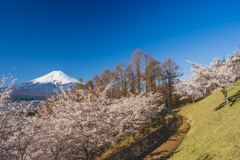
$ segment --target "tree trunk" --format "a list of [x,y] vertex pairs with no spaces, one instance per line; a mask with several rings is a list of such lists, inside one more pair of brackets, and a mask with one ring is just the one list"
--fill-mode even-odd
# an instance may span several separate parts
[[227,91],[226,87],[222,87],[224,88],[221,88],[221,91],[224,97],[225,103],[226,103],[228,107],[230,107],[229,100],[228,101]]
[[136,139],[136,133],[133,133],[133,140],[135,143]]
[[172,97],[172,83],[170,77],[168,80],[168,100],[169,98],[168,106],[169,112],[171,112],[173,105],[172,100],[173,102]]
[[192,103],[195,103],[194,97],[195,96],[191,95]]

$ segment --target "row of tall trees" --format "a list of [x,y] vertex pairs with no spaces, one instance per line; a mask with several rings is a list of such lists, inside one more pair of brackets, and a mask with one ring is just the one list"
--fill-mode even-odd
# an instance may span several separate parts
[[130,95],[128,94],[138,95],[144,92],[157,92],[163,94],[164,103],[170,108],[173,104],[173,85],[178,81],[178,77],[182,75],[180,71],[180,67],[170,58],[166,60],[162,63],[152,57],[148,54],[141,51],[141,50],[137,49],[132,55],[130,63],[127,66],[122,62],[117,65],[113,71],[106,69],[100,75],[96,75],[93,79],[88,81],[84,84],[79,84],[76,88],[83,88],[87,91],[90,91],[97,87],[98,88],[105,88],[108,83],[113,82],[114,84],[109,92],[108,96],[115,98],[119,98],[123,96],[126,97]]

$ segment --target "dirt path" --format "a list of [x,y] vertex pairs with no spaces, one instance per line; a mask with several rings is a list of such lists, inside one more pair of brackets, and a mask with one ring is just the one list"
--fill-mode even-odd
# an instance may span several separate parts
[[173,135],[168,138],[168,140],[151,153],[145,158],[143,159],[146,160],[157,160],[166,159],[173,151],[177,149],[177,148],[181,143],[187,132],[190,126],[189,125],[185,118],[180,116],[181,115],[176,115],[177,121],[175,127],[172,129],[176,131]]

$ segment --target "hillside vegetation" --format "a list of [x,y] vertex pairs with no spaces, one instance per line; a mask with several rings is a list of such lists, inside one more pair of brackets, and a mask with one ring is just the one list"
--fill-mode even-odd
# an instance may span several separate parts
[[231,107],[227,107],[227,105],[223,105],[224,99],[222,94],[218,90],[206,98],[202,100],[192,104],[183,107],[179,113],[180,115],[184,116],[189,120],[190,124],[190,129],[185,138],[180,146],[175,152],[170,159],[173,160],[186,160],[184,159],[199,160],[221,159],[228,160],[239,159],[240,155],[240,99],[240,83],[239,81],[233,86],[228,88],[228,93],[230,101]]

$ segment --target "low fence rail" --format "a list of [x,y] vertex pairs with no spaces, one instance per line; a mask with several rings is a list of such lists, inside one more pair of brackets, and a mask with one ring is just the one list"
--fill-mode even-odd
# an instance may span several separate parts
[[170,130],[174,127],[176,120],[175,114],[173,118],[169,121],[168,121],[161,127],[155,131],[151,133],[145,137],[137,141],[131,145],[114,154],[109,157],[108,157],[103,160],[135,160],[138,156],[142,154],[150,148],[155,144],[158,143],[162,143],[165,141],[165,137],[171,132],[173,132]]

